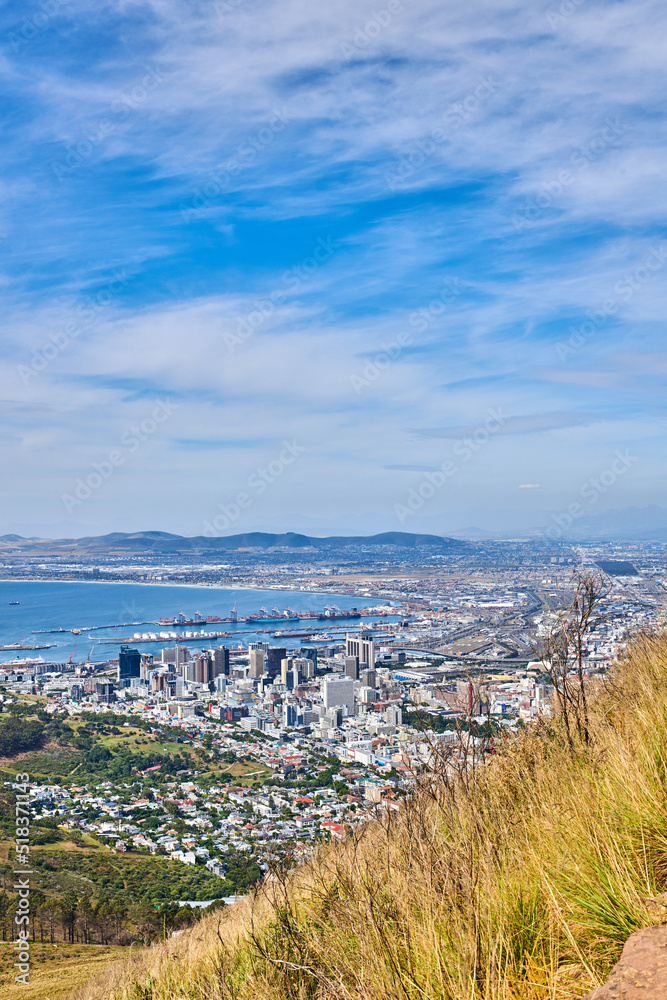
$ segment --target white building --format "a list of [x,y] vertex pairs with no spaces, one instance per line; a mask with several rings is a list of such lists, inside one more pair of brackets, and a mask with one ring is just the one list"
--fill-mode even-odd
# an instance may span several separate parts
[[354,709],[354,681],[350,678],[343,678],[335,676],[325,678],[322,684],[322,694],[324,705],[327,710],[331,708],[342,707],[346,707],[351,714]]

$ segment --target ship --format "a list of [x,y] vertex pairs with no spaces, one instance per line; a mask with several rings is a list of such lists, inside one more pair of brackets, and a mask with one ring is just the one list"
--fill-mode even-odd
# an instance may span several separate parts
[[354,619],[357,619],[361,617],[361,613],[354,607],[347,611],[343,611],[335,605],[331,606],[326,605],[324,612],[317,615],[318,620]]
[[248,616],[243,619],[246,623],[254,623],[274,621],[300,621],[300,616],[290,608],[281,613],[276,606],[270,614],[263,605],[258,613]]
[[12,605],[18,605],[21,603],[18,601],[13,601],[9,602],[10,607]]
[[195,618],[187,618],[184,612],[180,612],[176,617],[168,618],[158,618],[154,624],[165,626],[184,626],[188,627],[210,623],[219,623],[225,621],[230,621],[235,619],[224,619],[216,615],[203,616],[200,611],[195,611]]
[[34,650],[53,648],[56,644],[40,645],[26,645],[18,643],[10,644],[0,645],[0,651],[11,651]]

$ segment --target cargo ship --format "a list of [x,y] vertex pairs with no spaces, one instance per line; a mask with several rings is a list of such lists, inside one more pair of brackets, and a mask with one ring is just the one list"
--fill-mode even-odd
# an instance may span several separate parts
[[241,620],[250,623],[276,621],[299,621],[301,617],[290,608],[281,613],[276,606],[270,614],[263,605],[258,613],[245,617]]
[[194,618],[188,618],[182,610],[176,617],[170,618],[160,618],[154,623],[159,625],[178,626],[190,626],[214,623],[219,623],[225,621],[230,621],[233,619],[224,619],[215,615],[204,616],[200,611],[196,611]]
[[[197,610],[193,618],[188,618],[182,610],[176,617],[166,618],[159,618],[153,623],[163,627],[182,626],[186,627],[199,626],[205,624],[228,623],[238,623],[243,622],[253,624],[271,622],[325,621],[359,619],[365,612],[352,608],[348,611],[342,610],[335,606],[326,606],[323,612],[312,611],[296,612],[290,606],[281,612],[276,606],[270,612],[263,606],[255,613],[241,617],[237,616],[235,604],[229,617],[221,617],[212,615],[204,616]],[[374,612],[378,614],[387,614],[382,612]]]

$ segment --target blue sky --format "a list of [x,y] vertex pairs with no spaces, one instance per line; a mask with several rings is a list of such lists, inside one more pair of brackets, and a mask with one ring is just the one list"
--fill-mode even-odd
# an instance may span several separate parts
[[4,474],[1,529],[57,534],[156,528],[186,533],[295,529],[319,533],[397,529],[445,532],[472,524],[547,524],[577,503],[584,513],[661,503],[664,489],[665,278],[667,274],[664,6],[656,2],[547,1],[528,6],[505,0],[449,5],[423,0],[372,3],[253,0],[43,3],[6,3],[0,15],[3,129],[0,391]]

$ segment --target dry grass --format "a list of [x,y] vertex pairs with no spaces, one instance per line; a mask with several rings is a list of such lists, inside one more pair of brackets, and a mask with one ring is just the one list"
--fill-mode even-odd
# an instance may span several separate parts
[[5,945],[6,956],[0,971],[0,996],[5,1000],[65,1000],[75,988],[90,981],[91,977],[99,975],[124,952],[123,948],[61,944],[53,945],[31,944],[31,967],[29,984],[17,983],[13,980],[17,970],[11,966],[16,957],[11,953],[9,944]]
[[602,981],[631,931],[661,921],[660,903],[646,902],[667,889],[667,636],[640,636],[612,679],[596,693],[591,708],[591,742],[570,748],[557,723],[543,725],[501,745],[491,764],[454,777],[444,764],[438,784],[423,787],[399,813],[367,826],[344,843],[321,847],[312,860],[289,876],[270,879],[254,899],[203,920],[194,930],[148,951],[77,992],[76,1000],[380,1000],[575,1000]]

